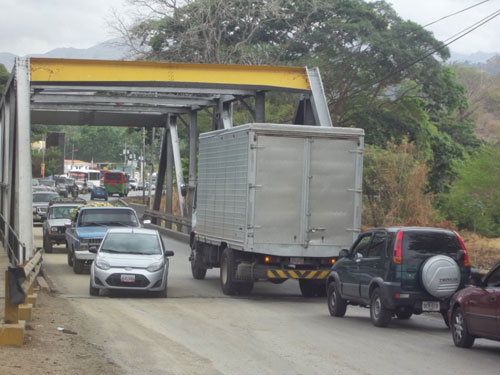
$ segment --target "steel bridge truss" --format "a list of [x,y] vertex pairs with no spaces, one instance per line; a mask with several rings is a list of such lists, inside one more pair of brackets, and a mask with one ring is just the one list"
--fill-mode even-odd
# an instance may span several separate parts
[[[178,193],[181,216],[190,213],[196,180],[196,164],[198,129],[197,120],[199,110],[209,110],[213,119],[213,129],[232,128],[232,104],[238,100],[251,112],[254,122],[265,123],[265,92],[276,91],[299,93],[300,98],[294,120],[295,124],[332,126],[318,68],[224,65],[52,59],[30,58],[17,60],[0,102],[0,234],[14,256],[12,263],[21,263],[33,256],[30,130],[31,124],[90,126],[113,126],[164,129],[156,189],[152,209],[158,211],[164,186],[166,191],[166,214],[172,214],[173,173],[174,169],[179,193],[183,182],[177,126],[179,121],[189,128],[189,205],[182,195]],[[254,98],[254,107],[248,103],[247,98]],[[180,115],[190,119],[185,121]]]

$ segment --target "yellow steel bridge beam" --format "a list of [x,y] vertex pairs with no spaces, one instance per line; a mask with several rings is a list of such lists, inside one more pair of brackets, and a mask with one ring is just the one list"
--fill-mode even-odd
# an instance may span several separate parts
[[164,85],[181,85],[187,87],[222,86],[226,87],[279,90],[305,92],[310,91],[310,85],[306,69],[301,67],[268,66],[231,65],[178,63],[139,62],[63,59],[31,58],[30,63],[31,83],[72,83],[76,84],[137,82]]

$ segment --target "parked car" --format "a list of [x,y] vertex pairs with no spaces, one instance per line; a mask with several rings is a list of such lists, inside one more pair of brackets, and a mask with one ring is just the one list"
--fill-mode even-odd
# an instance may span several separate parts
[[142,190],[140,191],[144,190],[144,186],[143,182],[138,182],[137,184],[137,188],[135,189],[140,190]]
[[129,179],[129,188],[132,190],[137,190],[138,188],[138,183],[136,179]]
[[486,276],[477,275],[473,275],[472,280],[473,285],[459,291],[454,295],[450,303],[449,316],[454,344],[458,347],[468,348],[472,347],[476,338],[483,338],[500,341],[500,261],[490,271]]
[[48,206],[49,208],[49,202],[53,199],[59,197],[58,193],[51,191],[34,191],[32,197],[33,221],[41,222],[45,220],[47,216]]
[[160,297],[167,297],[167,283],[169,263],[168,257],[174,255],[173,251],[167,251],[157,230],[130,228],[113,228],[108,231],[99,247],[90,247],[89,251],[96,254],[95,260],[91,266],[89,294],[97,297],[100,291],[105,289],[155,292]]
[[349,250],[341,250],[339,259],[332,267],[327,279],[327,296],[329,312],[333,316],[342,317],[346,312],[347,305],[369,306],[371,319],[374,325],[381,327],[387,326],[393,316],[402,319],[408,319],[414,314],[420,314],[424,312],[439,312],[448,326],[448,311],[451,297],[457,289],[463,288],[470,278],[470,264],[466,248],[458,233],[446,229],[415,227],[374,228],[361,234]]
[[66,225],[71,224],[71,215],[74,209],[82,205],[86,204],[86,200],[78,198],[74,199],[70,198],[57,198],[50,201],[47,216],[47,220],[44,221],[43,226],[43,247],[47,253],[51,253],[53,250],[53,244],[60,244],[65,243],[65,237]]
[[94,187],[91,192],[91,194],[90,199],[92,200],[99,199],[108,200],[108,193],[106,189],[102,187]]

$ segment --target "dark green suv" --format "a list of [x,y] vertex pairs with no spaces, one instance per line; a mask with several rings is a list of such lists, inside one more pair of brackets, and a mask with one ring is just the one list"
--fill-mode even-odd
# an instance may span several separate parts
[[341,317],[345,315],[347,305],[369,306],[371,319],[374,325],[381,327],[388,325],[393,316],[402,319],[408,319],[414,314],[425,312],[440,312],[448,326],[447,312],[450,298],[456,290],[464,287],[470,276],[470,264],[464,243],[456,232],[444,229],[420,227],[391,227],[373,229],[360,234],[349,251],[345,249],[340,252],[340,258],[332,267],[327,278],[328,307],[331,315]]

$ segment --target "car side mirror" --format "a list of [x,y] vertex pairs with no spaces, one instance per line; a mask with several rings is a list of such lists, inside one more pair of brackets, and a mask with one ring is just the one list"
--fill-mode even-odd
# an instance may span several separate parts
[[164,254],[165,257],[174,256],[174,252],[170,250],[166,250]]
[[348,257],[349,253],[348,249],[342,249],[339,253],[339,257],[341,258]]
[[96,254],[97,252],[97,247],[93,246],[92,246],[89,248],[89,252],[92,253]]
[[143,224],[151,224],[151,220],[147,219],[145,220],[143,220]]

